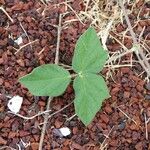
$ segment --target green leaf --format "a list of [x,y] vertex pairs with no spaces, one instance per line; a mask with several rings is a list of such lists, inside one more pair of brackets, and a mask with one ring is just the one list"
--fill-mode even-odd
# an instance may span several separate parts
[[89,73],[82,73],[77,77],[75,78],[73,86],[75,90],[75,98],[74,102],[75,108],[76,113],[83,123],[87,126],[93,119],[96,114],[99,110],[102,105],[102,102],[107,98],[109,98],[109,94],[107,86],[103,78],[104,77],[99,76],[95,74]]
[[58,96],[62,94],[64,92],[71,80],[71,76],[70,76],[69,72],[61,67],[54,64],[46,64],[48,65],[43,65],[36,68],[29,74],[19,79],[20,82],[26,87],[27,87],[32,94],[38,96]]
[[107,54],[107,50],[106,52],[101,45],[100,41],[97,35],[95,30],[91,27],[87,29],[87,31],[83,33],[78,40],[76,45],[73,59],[72,64],[72,68],[73,66],[74,71],[78,73],[82,71],[86,72],[97,73],[101,71],[102,70],[108,56]]

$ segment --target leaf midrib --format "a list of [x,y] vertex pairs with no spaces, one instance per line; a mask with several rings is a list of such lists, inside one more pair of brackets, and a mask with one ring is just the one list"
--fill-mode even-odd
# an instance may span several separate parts
[[41,80],[38,79],[34,80],[36,79],[31,79],[30,81],[29,79],[26,81],[34,82],[35,81],[39,81],[37,82],[42,81],[47,81],[56,79],[56,80],[69,79],[70,77],[69,75],[68,77],[60,78],[51,78],[47,79],[43,78],[45,79],[39,79]]

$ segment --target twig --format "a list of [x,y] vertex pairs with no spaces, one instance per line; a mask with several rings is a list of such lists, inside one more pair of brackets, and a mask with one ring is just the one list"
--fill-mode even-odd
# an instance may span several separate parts
[[42,50],[37,54],[40,55],[44,52],[45,48],[46,47],[42,48]]
[[[123,42],[121,42],[116,38],[112,35],[110,33],[110,36],[116,40],[122,47],[125,51],[120,54],[113,56],[113,55],[108,59],[107,64],[111,63],[112,62],[117,60],[118,59],[119,59],[124,56],[131,53],[136,51],[136,47],[133,46],[129,51],[128,48],[123,44],[121,43]],[[132,64],[132,63],[131,62],[131,64]]]
[[122,0],[119,0],[120,5],[122,9],[123,13],[125,17],[125,19],[127,23],[131,36],[133,40],[133,44],[136,46],[137,50],[136,52],[135,50],[135,53],[141,65],[146,72],[148,77],[150,77],[150,65],[145,56],[141,48],[139,43],[138,42],[135,34],[133,30],[128,16]]
[[62,2],[64,4],[72,11],[80,22],[81,24],[85,25],[78,14],[76,12],[68,3]]
[[19,114],[16,114],[10,111],[7,113],[10,113],[23,119],[27,120],[31,120],[39,116],[50,112],[52,110],[48,110],[46,111],[40,112],[37,114],[33,116],[29,117],[24,116]]
[[[29,42],[29,44],[31,41],[28,35],[21,22],[19,22],[20,25],[27,38]],[[30,47],[32,51],[32,45],[30,44]]]
[[137,125],[137,122],[133,119],[130,117],[128,116],[130,115],[128,115],[118,107],[117,107],[119,111],[125,115],[126,117],[132,121]]
[[38,41],[38,39],[34,41],[32,41],[22,46],[18,49],[14,48],[16,50],[15,54],[16,54],[22,49],[27,46],[32,44]]
[[71,120],[78,115],[75,114],[70,117],[66,119],[66,121],[70,121]]
[[[59,20],[59,24],[57,28],[57,44],[56,51],[55,60],[55,64],[58,64],[59,62],[59,52],[60,42],[61,28],[61,24],[62,16],[60,13]],[[44,138],[46,132],[46,128],[49,117],[49,115],[47,112],[44,117],[44,122],[41,133],[40,141],[39,146],[39,150],[42,150]],[[50,108],[50,104],[53,98],[54,97],[49,97],[46,109],[48,111]]]
[[2,146],[1,148],[0,146],[0,150],[7,150],[5,149],[9,150],[7,149],[14,150],[18,150],[16,149],[15,149],[9,146]]
[[[37,117],[47,113],[51,112],[51,110],[47,110],[45,111],[39,112],[39,113],[33,116],[29,117],[24,116],[19,114],[16,114],[10,111],[6,112],[12,114],[26,120],[31,120]],[[53,113],[48,115],[48,119],[57,114],[69,107],[73,102],[72,100],[72,102],[68,104],[62,108],[57,111],[56,111]],[[76,114],[72,116],[73,117],[75,117]],[[70,119],[69,117],[68,119]],[[43,122],[42,124],[44,124]],[[67,121],[68,121],[68,120],[67,119]]]
[[59,110],[49,115],[48,118],[50,118],[55,115],[59,113],[69,107],[73,102],[70,103]]
[[[39,146],[39,150],[42,150],[44,138],[46,132],[46,128],[47,124],[49,117],[48,119],[49,114],[47,112],[44,117],[44,122],[41,133]],[[46,109],[47,110],[51,109],[50,108],[50,104],[53,98],[54,97],[49,97]]]
[[122,65],[105,65],[106,68],[112,68],[113,69],[123,67],[131,67],[135,65],[128,64],[124,64]]
[[87,12],[90,0],[87,0],[85,8],[85,12]]
[[105,147],[106,149],[107,144],[105,144],[106,140],[110,137],[109,136],[111,133],[114,127],[114,125],[110,130],[108,134],[103,136],[105,136],[105,137],[104,141],[101,143],[100,150],[104,150]]
[[146,26],[144,26],[139,36],[138,41],[139,43],[141,41],[141,37],[142,37],[146,28]]
[[150,118],[147,119],[146,114],[144,114],[145,124],[145,129],[146,135],[145,134],[146,138],[147,141],[149,137],[148,136],[148,127],[147,126],[150,121]]
[[45,0],[40,0],[42,4],[45,4],[43,5],[47,6],[47,0],[45,3]]
[[[72,102],[68,104],[59,110],[58,110],[51,114],[49,114],[48,119],[49,119],[55,115],[61,112],[70,106],[73,102],[72,100]],[[44,124],[45,123],[43,122],[38,125],[40,126]]]
[[0,10],[2,10],[11,22],[13,23],[14,21],[6,11],[1,5]]

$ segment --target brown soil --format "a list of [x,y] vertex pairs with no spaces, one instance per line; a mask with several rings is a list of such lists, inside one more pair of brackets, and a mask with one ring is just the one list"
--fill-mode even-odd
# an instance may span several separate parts
[[[36,97],[30,94],[27,89],[26,89],[18,83],[18,79],[22,76],[30,72],[36,67],[42,64],[50,63],[54,63],[55,54],[57,39],[57,29],[53,26],[58,24],[59,14],[67,12],[64,4],[54,5],[63,1],[57,0],[49,3],[47,7],[38,0],[33,1],[25,0],[0,0],[0,4],[2,4],[9,15],[13,18],[14,22],[12,23],[4,13],[0,11],[0,67],[0,149],[18,149],[17,143],[22,148],[20,149],[33,150],[38,149],[39,142],[43,120],[43,115],[30,120],[26,120],[11,114],[8,111],[7,104],[9,99],[8,96],[13,96],[18,95],[24,98],[23,104],[19,113],[24,116],[32,116],[36,114],[40,111],[44,111],[47,103],[47,97]],[[44,143],[43,150],[101,150],[105,144],[108,150],[150,150],[150,123],[145,124],[145,117],[150,119],[150,83],[146,83],[142,78],[137,75],[143,71],[140,65],[137,62],[133,68],[127,67],[123,67],[114,71],[111,76],[114,78],[109,78],[107,82],[110,92],[111,98],[105,101],[102,108],[97,114],[92,123],[86,128],[76,116],[70,120],[67,119],[73,115],[74,115],[74,107],[72,104],[64,110],[50,118],[47,127]],[[68,24],[62,31],[60,45],[60,62],[64,64],[71,65],[71,62],[75,45],[78,38],[87,28],[89,24],[84,25],[79,21],[75,21]],[[150,21],[142,15],[145,14],[149,11],[149,2],[144,5],[141,0],[137,7],[143,7],[140,16],[143,20],[138,23],[134,30],[138,36],[145,25],[145,30],[142,36],[146,41],[149,46],[150,44],[150,25]],[[53,112],[59,110],[74,100],[74,92],[71,85],[70,85],[62,96],[55,98],[50,105]],[[72,134],[64,138],[60,138],[55,135],[53,131],[54,128],[58,128],[66,126],[71,129]],[[85,8],[81,0],[76,0],[76,1],[69,3],[75,11],[79,11]],[[35,40],[36,42],[19,50],[20,46],[13,41],[21,35],[23,38],[23,45]],[[107,44],[110,51],[114,52],[121,49],[120,45],[110,39]],[[68,8],[68,13],[63,17],[62,24],[66,26],[65,22],[71,19],[76,19],[76,15]],[[125,23],[116,25],[116,34],[124,31],[127,27]],[[133,25],[135,23],[134,16],[138,14],[139,9],[135,9],[130,17]],[[130,49],[132,42],[130,36],[124,40],[126,46]],[[130,59],[131,55],[123,57],[121,61]],[[30,143],[30,146],[26,147],[22,144],[21,140],[26,143]],[[103,72],[104,76],[107,74],[107,67]],[[112,35],[118,38],[114,32],[111,32]],[[25,30],[26,34],[22,29],[21,24]],[[19,51],[15,52],[17,48]],[[7,146],[7,148],[2,147]]]

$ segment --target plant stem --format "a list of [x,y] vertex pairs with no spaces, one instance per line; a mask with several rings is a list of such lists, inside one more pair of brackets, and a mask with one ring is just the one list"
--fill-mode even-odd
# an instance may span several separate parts
[[60,13],[59,20],[59,24],[57,28],[58,33],[57,34],[57,44],[56,51],[55,60],[55,64],[57,64],[58,66],[59,62],[59,53],[60,43],[60,39],[62,27],[61,26],[62,16]]
[[[46,128],[47,124],[49,117],[48,119],[49,113],[46,113],[44,118],[44,122],[41,134],[39,146],[39,150],[42,150],[44,138],[46,132]],[[46,110],[49,110],[50,108],[50,104],[53,98],[54,97],[50,97],[49,96],[47,105]]]
[[[55,64],[58,64],[59,62],[59,54],[60,42],[61,28],[62,30],[61,24],[62,16],[60,13],[59,18],[59,25],[57,27],[57,44],[56,51],[55,60]],[[39,146],[39,150],[42,150],[43,148],[42,149],[43,145],[44,137],[46,132],[46,128],[49,117],[49,113],[46,113],[44,117],[44,121],[43,126],[41,133],[40,141]],[[47,104],[46,111],[50,110],[50,104],[53,98],[54,97],[49,97],[48,100]]]
[[71,78],[74,78],[78,76],[78,74],[71,74]]

